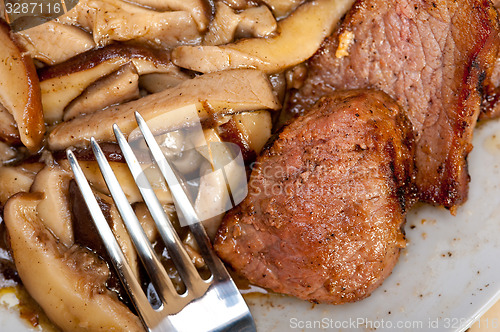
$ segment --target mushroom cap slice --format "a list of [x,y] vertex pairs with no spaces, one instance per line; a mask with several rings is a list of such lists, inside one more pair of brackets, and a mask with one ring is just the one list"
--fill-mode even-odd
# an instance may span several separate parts
[[43,116],[39,83],[35,68],[32,60],[28,53],[22,51],[19,45],[12,39],[9,28],[6,23],[0,20],[0,102],[13,117],[17,125],[21,142],[31,151],[35,152],[40,148],[45,131],[45,126]]
[[178,66],[196,71],[205,73],[237,68],[255,68],[268,73],[277,73],[304,61],[313,55],[318,49],[324,38],[331,34],[334,27],[345,12],[351,7],[353,0],[314,0],[300,6],[289,16],[278,23],[278,34],[264,38],[252,38],[239,40],[234,43],[220,46],[180,46],[172,51],[172,61]]
[[12,115],[8,111],[7,109],[0,104],[0,141],[8,143],[14,145],[20,143],[19,133],[17,129],[16,123]]
[[[131,204],[143,201],[140,192],[128,167],[124,162],[117,162],[109,161],[110,165],[128,200]],[[91,161],[80,160],[79,163],[87,179],[95,191],[98,193],[106,195],[110,195],[109,190],[103,178],[99,167],[97,161],[89,160]],[[171,194],[158,169],[153,167],[149,167],[143,170],[151,183],[157,197],[162,204],[173,204],[173,200]],[[63,168],[69,171],[71,170],[68,160],[64,159],[59,161],[59,162]]]
[[0,164],[3,164],[7,162],[12,161],[16,158],[17,154],[17,153],[16,149],[9,145],[1,141],[0,142]]
[[269,6],[274,14],[277,18],[282,18],[286,16],[294,10],[306,0],[262,0],[262,2]]
[[70,181],[72,177],[71,173],[67,172],[57,165],[48,165],[38,172],[30,189],[31,192],[39,192],[43,193],[44,197],[37,206],[37,210],[38,216],[45,226],[49,228],[56,238],[64,245],[69,248],[74,242],[71,213],[67,195]]
[[97,111],[111,105],[123,103],[131,100],[138,99],[140,95],[138,83],[139,81],[139,76],[134,65],[131,62],[124,65],[114,72],[97,80],[91,85],[79,96],[70,103],[65,109],[63,119],[66,121],[79,116]]
[[175,86],[179,84],[188,79],[192,78],[187,74],[179,70],[179,67],[173,66],[173,70],[169,73],[155,73],[143,75],[139,78],[139,84],[140,88],[144,89],[150,93],[156,93]]
[[34,163],[26,162],[16,166],[6,166],[0,167],[0,181],[2,190],[0,192],[0,205],[3,206],[10,197],[19,192],[29,192],[37,173],[44,167],[44,163]]
[[185,11],[189,12],[198,26],[198,29],[200,32],[205,30],[209,22],[209,19],[211,14],[211,10],[209,6],[208,1],[202,0],[131,0],[130,2],[142,5],[148,7],[153,8],[160,11]]
[[[75,26],[66,25],[56,21],[50,21],[26,30],[23,30],[16,33],[17,40],[25,47],[32,57],[45,63],[51,65],[62,62],[79,54],[94,48],[96,45],[90,34]],[[64,43],[64,47],[60,46]]]
[[87,87],[99,79],[110,74],[129,62],[133,63],[139,75],[151,73],[172,72],[174,66],[170,61],[169,54],[141,46],[131,46],[116,43],[96,50],[88,51],[55,66],[45,68],[39,71],[40,83],[42,94],[43,110],[46,121],[51,124],[62,120],[65,109],[70,102],[82,94]]
[[57,241],[53,235],[44,225],[37,215],[37,207],[43,198],[41,193],[18,193],[7,202],[4,212],[4,220],[9,232],[13,258],[20,277],[29,293],[40,305],[51,320],[63,330],[74,331],[143,331],[140,321],[115,295],[106,289],[105,285],[109,272],[107,265],[93,253],[86,249],[75,245],[68,249]]
[[[49,148],[53,150],[61,150],[70,146],[86,146],[93,135],[98,140],[111,142],[115,140],[112,127],[115,122],[126,135],[130,134],[137,126],[133,112],[138,111],[146,120],[161,117],[165,120],[156,125],[163,126],[166,131],[174,126],[186,125],[195,121],[203,121],[216,114],[233,113],[244,111],[263,109],[279,109],[280,105],[273,93],[271,84],[265,75],[260,71],[248,69],[234,70],[202,75],[182,83],[170,89],[124,104],[102,110],[91,114],[85,115],[57,125],[51,133],[48,140]],[[172,111],[191,104],[196,104],[198,118],[172,118],[168,116]]]
[[205,35],[203,41],[202,45],[218,45],[225,44],[233,40],[238,31],[240,35],[256,37],[264,37],[274,32],[277,28],[277,24],[275,19],[268,7],[264,6],[252,7],[239,12],[233,9],[223,2],[217,2],[215,6],[215,15],[209,26],[208,31]]
[[124,1],[116,0],[81,0],[74,8],[59,18],[60,22],[84,27],[87,31],[91,32],[97,45],[102,46],[107,45],[114,41],[127,41],[132,40],[147,43],[151,45],[169,48],[182,44],[194,44],[201,38],[197,25],[192,16],[188,11],[159,12]]

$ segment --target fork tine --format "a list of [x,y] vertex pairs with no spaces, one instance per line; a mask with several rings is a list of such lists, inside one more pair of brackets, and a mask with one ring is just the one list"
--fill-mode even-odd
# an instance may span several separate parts
[[186,220],[188,224],[199,223],[200,220],[190,200],[184,191],[175,174],[160,148],[153,135],[142,116],[137,112],[135,112],[136,120],[141,131],[154,159],[162,174],[166,180],[173,197],[176,202],[176,208],[178,208]]
[[[122,218],[129,234],[133,242],[137,252],[157,292],[163,300],[170,304],[172,298],[178,295],[171,281],[153,249],[148,239],[122,189],[107,160],[97,142],[92,137],[91,142],[92,148],[107,186]],[[180,310],[182,307],[173,309]]]
[[[68,149],[66,153],[77,183],[97,229],[102,239],[107,251],[121,281],[128,293],[138,312],[143,313],[141,309],[141,303],[149,303],[138,281],[135,277],[118,244],[102,212],[86,178],[72,151]],[[148,320],[147,313],[140,316],[144,323]]]
[[[172,325],[184,327],[188,332],[190,323],[185,321],[186,315],[195,313],[199,317],[205,316],[205,321],[216,325],[206,330],[227,331],[256,331],[252,316],[238,289],[221,261],[215,253],[206,232],[197,215],[192,204],[181,186],[174,172],[144,120],[136,111],[136,120],[153,157],[167,182],[178,208],[186,219],[199,247],[203,257],[212,274],[210,280],[212,285],[204,295],[201,301],[194,301],[188,305],[187,311],[183,311],[178,315],[171,317]],[[221,324],[216,322],[219,313],[228,315],[233,318]]]
[[211,244],[204,228],[191,202],[184,191],[168,161],[165,157],[148,126],[145,121],[139,113],[135,111],[136,120],[147,144],[155,160],[171,191],[175,201],[177,202],[176,207],[180,209],[182,214],[186,219],[193,234],[197,242],[205,262],[210,269],[214,277],[219,280],[224,280],[231,279],[227,271],[222,263],[211,248]]
[[113,127],[114,133],[129,168],[152,217],[157,225],[157,228],[166,245],[168,251],[187,289],[195,295],[200,295],[206,290],[207,286],[203,282],[189,256],[184,248],[183,244],[169,219],[144,173],[137,159],[119,127],[115,124]]

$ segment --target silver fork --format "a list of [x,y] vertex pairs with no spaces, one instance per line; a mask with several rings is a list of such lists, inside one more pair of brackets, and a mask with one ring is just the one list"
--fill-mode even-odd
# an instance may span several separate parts
[[178,210],[186,220],[199,247],[202,256],[211,273],[209,280],[202,279],[183,246],[181,241],[164,211],[129,144],[116,124],[112,127],[125,159],[169,253],[186,287],[184,294],[178,294],[166,272],[156,255],[105,156],[95,139],[91,139],[92,148],[108,188],[135,246],[137,252],[148,274],[161,303],[157,309],[152,306],[126,260],[116,240],[72,151],[68,149],[66,152],[76,180],[113,264],[139,315],[146,329],[152,331],[255,331],[254,321],[245,302],[223,264],[213,251],[210,241],[189,199],[145,122],[137,112],[136,120],[155,161],[165,179],[174,198]]

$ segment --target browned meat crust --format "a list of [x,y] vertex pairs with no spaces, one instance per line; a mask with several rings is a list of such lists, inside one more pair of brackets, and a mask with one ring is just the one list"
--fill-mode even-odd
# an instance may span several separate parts
[[[417,183],[421,200],[453,208],[466,200],[469,180],[466,158],[471,149],[472,132],[479,114],[484,80],[490,76],[500,43],[497,13],[488,0],[422,0],[358,0],[347,15],[339,30],[327,40],[309,63],[309,76],[303,88],[291,98],[291,112],[301,113],[316,101],[319,97],[336,89],[377,88],[389,94],[404,108],[413,124],[416,140]],[[345,33],[352,33],[354,38],[348,49],[348,56],[336,57],[340,36],[345,37]]]
[[279,292],[316,302],[339,303],[356,301],[369,295],[390,273],[405,242],[402,230],[405,209],[411,202],[413,171],[413,137],[411,124],[395,102],[384,93],[366,90],[335,93],[322,99],[309,113],[296,119],[279,134],[273,144],[259,157],[250,177],[248,197],[226,215],[216,237],[215,248],[220,256],[252,283]]

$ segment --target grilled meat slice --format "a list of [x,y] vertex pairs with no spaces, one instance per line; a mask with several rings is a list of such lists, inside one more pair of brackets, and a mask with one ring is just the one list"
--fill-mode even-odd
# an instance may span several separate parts
[[413,137],[411,124],[395,102],[382,92],[366,90],[336,92],[322,99],[305,115],[296,119],[282,130],[274,141],[257,160],[249,181],[249,193],[246,199],[226,215],[216,237],[215,249],[222,258],[252,283],[272,290],[315,302],[340,303],[356,301],[369,295],[391,272],[405,243],[402,227],[405,220],[405,211],[411,203],[413,171]]
[[473,129],[479,114],[484,80],[490,76],[500,43],[497,13],[488,0],[358,0],[348,13],[339,29],[323,43],[322,47],[309,62],[309,75],[303,87],[291,99],[290,111],[294,113],[301,113],[321,97],[335,89],[376,88],[385,92],[395,99],[407,113],[414,127],[416,146],[417,184],[421,200],[451,208],[464,202],[467,196],[469,176],[467,170],[466,157],[472,148],[471,141]]

